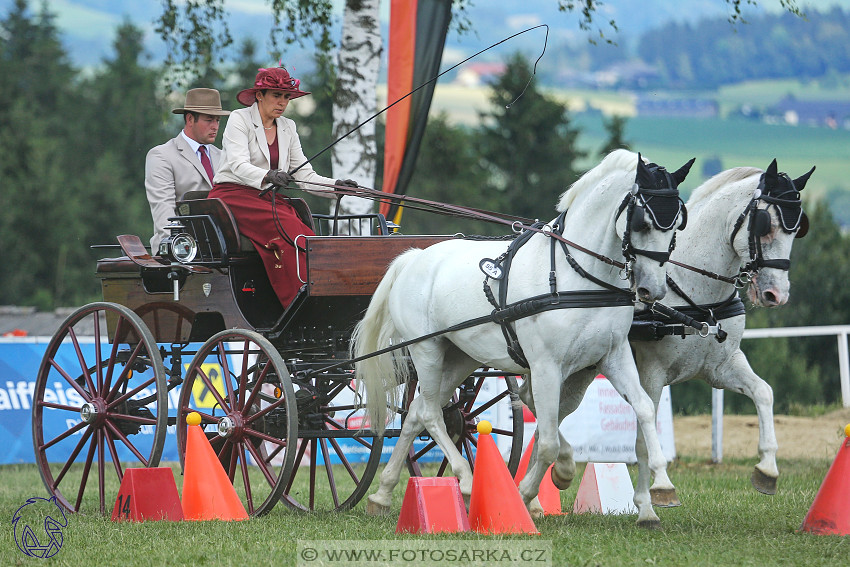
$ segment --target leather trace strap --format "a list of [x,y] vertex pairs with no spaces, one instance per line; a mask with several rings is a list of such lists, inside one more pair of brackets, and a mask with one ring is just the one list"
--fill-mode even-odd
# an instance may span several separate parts
[[[498,300],[494,295],[489,283],[492,276],[486,273],[483,285],[485,296],[494,308],[492,314],[494,321],[499,324],[506,342],[508,354],[515,363],[524,368],[528,368],[528,362],[520,344],[514,327],[511,323],[517,319],[553,309],[632,306],[636,295],[631,290],[617,287],[585,271],[572,256],[565,242],[558,240],[568,263],[579,275],[604,288],[600,290],[588,290],[558,291],[556,273],[556,239],[550,239],[550,262],[549,281],[550,293],[527,299],[508,305],[507,298],[512,261],[520,248],[528,242],[535,232],[525,231],[511,243],[505,253],[493,262],[500,283]],[[560,235],[563,230],[565,211],[555,221],[552,234]],[[536,223],[533,227],[541,228],[543,223]]]

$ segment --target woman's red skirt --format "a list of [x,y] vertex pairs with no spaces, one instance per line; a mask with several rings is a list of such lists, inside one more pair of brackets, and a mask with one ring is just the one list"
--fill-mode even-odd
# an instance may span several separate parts
[[[209,198],[217,198],[226,203],[232,212],[237,223],[240,233],[250,239],[261,258],[273,288],[284,308],[290,304],[303,284],[299,278],[298,273],[306,280],[306,255],[303,250],[296,253],[295,243],[302,247],[305,243],[303,238],[295,240],[299,236],[315,236],[314,231],[304,223],[284,197],[270,192],[260,198],[258,189],[242,185],[229,183],[217,183],[209,194]],[[272,204],[272,195],[275,195],[275,210],[273,215]]]

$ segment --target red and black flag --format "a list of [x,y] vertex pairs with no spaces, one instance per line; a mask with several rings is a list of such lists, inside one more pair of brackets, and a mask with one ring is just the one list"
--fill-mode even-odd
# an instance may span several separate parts
[[[387,110],[384,158],[383,191],[403,195],[412,175],[427,120],[436,81],[432,81],[422,88],[418,88],[436,77],[438,73],[451,15],[451,0],[391,0],[388,57],[387,102],[392,104],[417,89],[413,94]],[[400,215],[398,204],[382,203],[380,209],[387,219],[398,222]]]

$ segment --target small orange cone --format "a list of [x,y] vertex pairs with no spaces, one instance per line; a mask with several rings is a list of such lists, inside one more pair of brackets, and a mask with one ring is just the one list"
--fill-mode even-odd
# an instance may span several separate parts
[[499,451],[490,434],[492,427],[488,421],[481,421],[478,425],[478,441],[469,512],[470,527],[476,532],[497,534],[514,533],[540,534],[537,529],[522,499]]
[[471,531],[465,506],[456,477],[411,477],[408,482],[397,526],[396,533],[430,533]]
[[176,521],[183,520],[184,516],[177,490],[172,469],[165,467],[153,468],[130,468],[126,470],[121,483],[111,518],[112,522],[126,520],[130,521],[163,520]]
[[[538,500],[544,511],[544,515],[564,515],[561,504],[560,490],[554,484],[551,478],[553,463],[547,470],[541,482],[538,493]],[[517,487],[526,474],[535,439],[533,435],[523,454],[514,479]]]
[[850,423],[843,429],[846,437],[822,483],[816,495],[812,505],[799,530],[821,535],[850,535]]
[[227,521],[248,519],[248,515],[232,484],[199,424],[201,420],[199,413],[193,412],[187,416],[187,433],[182,501],[182,506],[185,519],[198,521],[211,520],[223,520]]

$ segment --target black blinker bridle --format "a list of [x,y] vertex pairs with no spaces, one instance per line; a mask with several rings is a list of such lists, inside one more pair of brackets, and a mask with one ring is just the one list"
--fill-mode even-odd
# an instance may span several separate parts
[[678,230],[684,229],[687,223],[687,210],[679,194],[677,186],[672,177],[663,167],[651,163],[647,165],[656,180],[656,184],[664,183],[667,187],[657,188],[643,188],[636,182],[619,207],[615,219],[619,217],[626,210],[626,228],[624,232],[622,246],[623,254],[626,260],[626,266],[621,277],[627,280],[631,274],[631,267],[637,256],[644,256],[656,261],[661,265],[668,261],[671,254],[675,247],[675,231],[667,251],[654,251],[637,248],[632,244],[632,233],[645,231],[653,226],[663,232],[673,229],[681,216],[682,222]]
[[[781,172],[778,177],[785,180],[787,189],[781,192],[773,188],[766,187],[765,174],[761,176],[759,184],[751,200],[737,219],[730,237],[730,245],[734,246],[735,236],[743,225],[744,220],[748,218],[748,240],[750,260],[741,269],[737,278],[742,287],[751,281],[760,268],[772,268],[786,271],[790,270],[790,259],[764,259],[760,238],[768,235],[771,231],[772,220],[769,210],[773,206],[779,220],[779,225],[786,234],[796,233],[794,238],[802,238],[807,234],[809,227],[809,220],[802,208],[800,193],[788,175]],[[758,208],[759,200],[768,204],[763,208]]]

